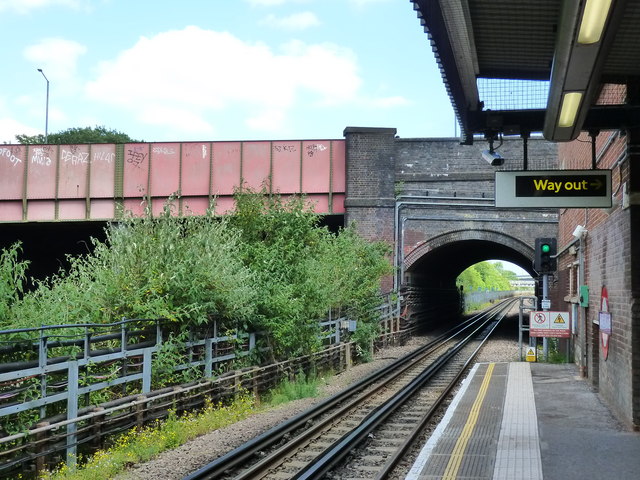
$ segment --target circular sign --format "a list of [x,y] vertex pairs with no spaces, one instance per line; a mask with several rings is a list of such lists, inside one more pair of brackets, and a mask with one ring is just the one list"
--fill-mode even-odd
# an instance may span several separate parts
[[611,316],[609,312],[609,303],[608,292],[606,286],[603,286],[601,292],[601,296],[599,317],[600,337],[604,360],[606,361],[608,357],[609,345],[609,338],[611,334]]
[[539,324],[545,323],[546,321],[546,315],[542,313],[536,313],[534,316],[534,321]]

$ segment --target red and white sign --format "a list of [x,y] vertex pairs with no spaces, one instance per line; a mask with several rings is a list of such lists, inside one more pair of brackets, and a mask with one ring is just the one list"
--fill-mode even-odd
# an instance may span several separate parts
[[609,347],[609,338],[611,334],[611,316],[608,305],[609,303],[608,292],[605,286],[602,286],[599,318],[600,334],[604,360],[607,360]]
[[544,337],[569,338],[571,333],[569,312],[547,311],[534,311],[530,313],[530,326],[529,335],[532,337]]

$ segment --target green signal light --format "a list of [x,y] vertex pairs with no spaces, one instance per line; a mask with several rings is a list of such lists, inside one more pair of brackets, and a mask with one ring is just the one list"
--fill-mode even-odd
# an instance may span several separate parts
[[549,253],[550,251],[550,245],[548,244],[542,244],[541,247],[541,251],[544,253]]

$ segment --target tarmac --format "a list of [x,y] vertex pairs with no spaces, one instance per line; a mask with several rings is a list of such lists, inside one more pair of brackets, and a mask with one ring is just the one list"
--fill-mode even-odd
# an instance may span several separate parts
[[442,420],[425,445],[408,475],[407,480],[463,479],[506,480],[640,480],[640,433],[628,430],[618,422],[588,382],[579,376],[575,364],[512,363],[476,364],[452,402]]

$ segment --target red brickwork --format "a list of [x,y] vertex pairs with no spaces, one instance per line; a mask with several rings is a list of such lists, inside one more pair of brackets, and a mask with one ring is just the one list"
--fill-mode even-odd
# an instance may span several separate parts
[[[632,159],[630,135],[623,131],[605,131],[596,136],[596,169],[612,169],[612,191],[613,207],[609,209],[591,209],[585,208],[561,209],[558,244],[561,251],[565,250],[559,258],[559,279],[557,285],[559,296],[564,297],[566,309],[578,313],[574,341],[574,357],[581,370],[599,390],[603,398],[625,424],[640,425],[640,375],[639,370],[640,354],[638,310],[638,272],[632,268],[638,247],[633,246],[639,241],[636,208],[630,201],[633,181],[638,182],[638,173],[632,174]],[[559,164],[561,169],[592,169],[592,138],[584,132],[576,141],[559,146]],[[603,286],[608,290],[612,327],[607,358],[602,345],[598,322]],[[578,307],[580,283],[589,287],[588,307]],[[579,224],[589,232],[579,241],[572,235]],[[565,248],[573,243],[573,249]]]

